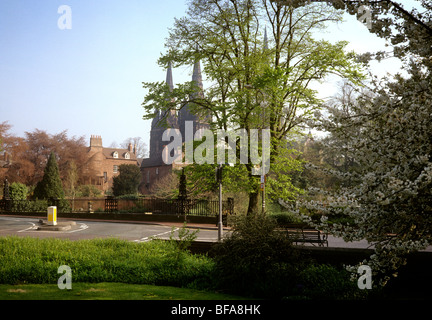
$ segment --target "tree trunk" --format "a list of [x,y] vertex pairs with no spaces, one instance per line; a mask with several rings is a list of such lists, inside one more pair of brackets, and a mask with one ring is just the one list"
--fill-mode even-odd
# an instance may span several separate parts
[[258,203],[259,195],[258,191],[254,191],[249,193],[249,202],[247,214],[248,216],[255,215],[258,213]]

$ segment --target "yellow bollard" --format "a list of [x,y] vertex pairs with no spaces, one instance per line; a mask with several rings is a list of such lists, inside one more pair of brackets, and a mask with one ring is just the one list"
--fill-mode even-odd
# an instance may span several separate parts
[[48,208],[48,212],[47,225],[57,225],[57,207],[55,206],[51,206],[49,207]]

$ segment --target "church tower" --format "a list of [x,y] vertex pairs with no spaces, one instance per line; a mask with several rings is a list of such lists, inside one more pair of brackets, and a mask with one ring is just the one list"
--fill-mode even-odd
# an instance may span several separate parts
[[[162,153],[164,146],[170,142],[167,141],[162,141],[162,137],[165,130],[169,128],[178,128],[176,112],[175,110],[163,111],[156,109],[155,112],[155,116],[152,121],[151,125],[150,138],[150,159],[158,159],[162,164]],[[174,87],[173,83],[172,68],[171,61],[168,66],[166,78],[166,83],[170,90],[172,91]],[[165,114],[162,114],[162,112],[169,112],[165,119]]]
[[[162,156],[165,146],[169,144],[169,141],[162,141],[162,137],[165,130],[169,128],[177,129],[181,132],[183,143],[187,141],[185,133],[185,121],[192,121],[193,125],[193,135],[199,129],[210,128],[211,115],[203,112],[200,116],[194,115],[190,109],[190,103],[177,112],[169,109],[167,117],[159,110],[155,110],[154,117],[152,121],[150,135],[150,157],[142,160],[141,167],[142,180],[139,189],[144,194],[152,194],[152,189],[160,179],[164,178],[177,168],[183,165],[177,163],[167,164],[163,162]],[[192,79],[196,84],[198,88],[197,92],[192,95],[190,101],[195,97],[203,97],[203,86],[200,62],[198,59],[194,65]],[[166,83],[170,90],[174,89],[171,63],[169,63],[166,78]]]
[[[185,133],[185,125],[186,121],[193,121],[193,131],[194,135],[198,129],[210,129],[209,123],[211,119],[210,115],[203,113],[197,115],[192,113],[190,106],[193,103],[189,103],[180,110],[178,117],[179,128],[183,138],[183,142],[187,142],[187,138]],[[191,96],[191,99],[198,97],[199,98],[204,98],[203,90],[203,86],[201,68],[200,62],[201,61],[197,60],[194,65],[192,77],[192,81],[195,83],[199,90]]]
[[[167,111],[163,111],[156,109],[154,113],[154,117],[151,124],[150,139],[150,159],[152,164],[163,164],[162,157],[163,148],[171,142],[167,141],[163,141],[162,138],[164,131],[169,128],[175,129],[179,129],[184,143],[187,142],[189,137],[186,137],[186,121],[191,121],[193,124],[193,135],[199,129],[210,129],[209,123],[212,116],[204,112],[198,115],[192,114],[190,107],[193,102],[190,102],[180,110],[177,112],[173,109]],[[203,97],[203,85],[200,61],[198,59],[194,65],[192,77],[192,81],[197,85],[197,92],[190,97],[192,101],[195,97]],[[174,88],[171,61],[168,65],[166,77],[166,84],[172,92]],[[166,116],[163,112],[169,112]]]

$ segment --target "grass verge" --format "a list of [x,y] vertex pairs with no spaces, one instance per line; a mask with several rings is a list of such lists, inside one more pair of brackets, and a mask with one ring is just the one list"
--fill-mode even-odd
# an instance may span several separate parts
[[37,284],[15,285],[8,285],[0,284],[0,300],[241,300],[245,298],[237,296],[207,291],[166,286],[161,286],[115,283],[73,283],[71,290],[60,290],[56,284]]

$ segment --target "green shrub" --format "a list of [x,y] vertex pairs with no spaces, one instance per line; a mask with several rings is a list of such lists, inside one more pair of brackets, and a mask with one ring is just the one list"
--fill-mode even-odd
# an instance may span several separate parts
[[57,270],[60,265],[68,265],[72,270],[72,282],[116,282],[142,284],[151,284],[206,288],[211,281],[210,277],[213,264],[209,258],[183,252],[183,258],[178,260],[178,248],[168,241],[154,241],[143,243],[137,243],[115,239],[102,239],[73,241],[69,240],[5,237],[0,239],[0,283],[5,284],[34,283],[57,283],[58,277]]
[[47,210],[48,204],[47,200],[14,200],[16,201],[12,201],[11,211],[14,212],[46,212]]
[[355,282],[350,279],[350,273],[346,270],[323,264],[310,264],[300,273],[297,281],[295,294],[292,296],[301,298],[312,299],[340,300],[365,299],[368,294],[368,290],[360,290]]
[[92,185],[80,185],[77,189],[76,197],[94,197],[94,198],[103,196],[102,195],[102,191],[97,188],[96,186]]
[[232,235],[221,243],[216,245],[213,252],[215,263],[215,278],[219,280],[217,285],[226,290],[237,293],[246,294],[257,297],[274,298],[279,298],[290,293],[295,284],[296,274],[300,272],[302,265],[302,261],[299,254],[285,234],[275,230],[276,226],[275,221],[264,216],[259,215],[252,217],[245,216],[237,219],[234,223]]
[[349,272],[329,265],[315,264],[309,259],[301,254],[291,243],[284,233],[275,231],[277,224],[276,220],[268,217],[258,216],[240,218],[235,222],[232,236],[215,246],[213,252],[215,264],[215,279],[218,279],[217,286],[221,289],[245,296],[273,299],[365,299],[369,293],[359,289],[356,282],[351,281]]
[[18,182],[14,182],[9,186],[9,190],[10,198],[13,200],[23,200],[27,199],[28,189],[26,185]]
[[119,174],[113,178],[113,186],[112,188],[114,196],[128,195],[132,194],[136,194],[138,191],[138,187],[140,182],[141,176],[140,168],[138,166],[130,164],[120,164],[118,170],[119,168]]
[[296,223],[302,223],[302,221],[299,217],[292,213],[288,212],[272,212],[274,213],[269,213],[269,218],[274,219],[278,225],[284,225]]
[[138,200],[139,198],[139,194],[122,194],[124,195],[120,195],[115,197],[116,199],[131,200]]
[[57,206],[58,212],[70,212],[71,210],[70,204],[68,200],[64,199],[51,199],[47,200],[13,200],[11,203],[11,212],[42,212],[46,213],[49,206]]

